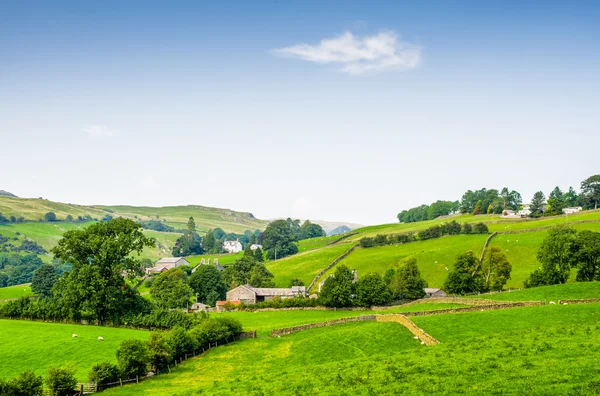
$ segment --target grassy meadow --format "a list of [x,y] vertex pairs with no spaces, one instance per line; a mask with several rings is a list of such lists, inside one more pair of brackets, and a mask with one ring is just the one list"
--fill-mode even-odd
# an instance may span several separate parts
[[33,295],[30,284],[24,284],[22,285],[18,285],[0,288],[0,301],[9,299],[25,297]]
[[193,256],[189,256],[185,258],[190,264],[193,267],[199,264],[202,259],[211,259],[211,265],[216,257],[220,265],[227,265],[232,264],[239,258],[243,257],[244,251],[238,253],[232,254],[209,254]]
[[[38,374],[45,376],[47,371],[48,367],[66,364],[71,362],[75,365],[77,380],[86,383],[89,370],[93,364],[105,360],[116,362],[115,354],[118,347],[123,340],[133,338],[144,340],[148,338],[150,332],[138,330],[114,328],[88,325],[74,325],[13,320],[0,320],[0,340],[2,340],[0,350],[0,378],[10,378],[16,376],[28,368],[33,369]],[[98,341],[99,336],[103,337],[105,341]],[[79,338],[72,338],[72,334],[77,334]]]
[[483,294],[479,296],[473,296],[469,298],[482,298],[503,301],[554,301],[570,299],[583,299],[600,298],[600,282],[576,282],[557,285],[542,286],[534,288],[518,290],[494,294]]
[[340,239],[343,235],[334,235],[336,236],[331,236],[312,238],[299,241],[298,244],[299,252],[305,252],[303,251],[318,249],[326,246],[331,243]]

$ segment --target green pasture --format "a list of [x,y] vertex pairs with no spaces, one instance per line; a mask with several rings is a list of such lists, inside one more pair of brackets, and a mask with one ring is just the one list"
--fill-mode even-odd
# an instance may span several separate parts
[[[93,364],[105,360],[116,362],[115,354],[121,342],[126,339],[134,338],[143,340],[147,339],[149,332],[145,331],[88,325],[79,325],[61,324],[14,320],[0,320],[0,377],[7,378],[16,376],[27,369],[32,369],[38,374],[46,376],[48,367],[66,364],[71,362],[75,365],[77,381],[86,382],[89,370]],[[103,337],[105,341],[98,341],[99,336]],[[71,334],[77,334],[78,338],[73,338]]]
[[55,202],[43,199],[35,198],[21,198],[0,196],[0,213],[7,217],[14,215],[16,218],[21,216],[28,220],[36,221],[44,218],[45,213],[54,212],[57,216],[57,220],[65,220],[69,214],[74,217],[90,215],[91,217],[100,219],[109,213],[101,209],[93,207],[71,204]]
[[278,338],[258,337],[216,348],[201,356],[183,363],[172,373],[133,385],[107,390],[106,395],[280,394],[284,395],[307,394],[365,395],[382,394],[427,395],[591,395],[599,393],[597,361],[600,357],[600,304],[527,307],[493,311],[451,314],[411,318],[422,328],[440,341],[439,345],[428,347],[421,345],[400,325],[393,323],[361,322],[309,330]]
[[492,222],[488,224],[489,232],[501,232],[523,230],[569,223],[579,221],[600,220],[600,211],[585,211],[577,214],[554,216],[545,218],[543,217],[537,219],[523,220],[510,220],[500,219],[496,222]]
[[304,252],[304,251],[316,249],[324,247],[333,242],[341,238],[341,235],[336,235],[334,236],[320,237],[301,240],[298,243],[299,252]]
[[341,243],[315,250],[311,250],[281,259],[264,263],[267,267],[275,276],[274,280],[278,287],[288,287],[291,280],[295,278],[301,278],[307,287],[321,269],[323,269],[338,257],[345,253],[353,245],[345,243]]
[[472,298],[480,298],[504,301],[554,301],[570,299],[583,299],[600,298],[600,282],[575,282],[566,284],[543,286],[534,288],[510,291],[494,294],[485,294],[469,297]]
[[23,285],[18,285],[0,288],[0,301],[9,299],[25,297],[34,295],[31,288],[30,284],[21,284]]
[[202,259],[211,259],[211,265],[216,257],[220,265],[227,265],[232,264],[239,258],[243,257],[244,251],[238,253],[232,254],[208,254],[192,256],[184,257],[190,264],[190,266],[194,267],[200,263]]

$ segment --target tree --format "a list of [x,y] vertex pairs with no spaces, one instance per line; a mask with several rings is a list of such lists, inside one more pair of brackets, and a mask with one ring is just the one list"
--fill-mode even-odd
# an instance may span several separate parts
[[53,396],[66,396],[72,393],[77,383],[75,376],[75,368],[71,366],[66,366],[64,367],[50,367],[48,370],[48,374],[46,378],[46,384]]
[[354,288],[353,282],[354,278],[352,271],[346,265],[338,265],[333,276],[328,277],[322,287],[319,298],[320,298],[322,304],[329,307],[344,307],[351,306],[353,302]]
[[204,251],[202,247],[202,238],[197,234],[195,222],[193,217],[190,217],[187,224],[187,229],[185,233],[180,237],[176,241],[175,245],[172,249],[172,254],[177,257],[182,256],[199,255],[203,253]]
[[294,286],[303,286],[306,284],[299,278],[295,278],[290,281],[289,286],[290,288]]
[[150,293],[157,305],[163,308],[179,308],[186,307],[189,303],[190,296],[192,295],[192,290],[188,283],[188,275],[180,268],[173,268],[161,273],[154,281],[150,290]]
[[66,216],[66,221],[73,221],[73,216],[70,214]]
[[5,383],[0,378],[0,395],[11,396],[43,396],[43,381],[42,377],[37,375],[30,368],[16,377]]
[[588,178],[581,183],[581,197],[587,208],[591,208],[598,209],[598,202],[600,202],[600,175],[595,175]]
[[167,332],[152,332],[148,341],[149,363],[155,371],[167,365],[173,359],[173,351]]
[[569,191],[564,194],[564,199],[567,206],[568,207],[575,207],[580,205],[581,204],[579,194],[572,188],[574,187],[569,187]]
[[465,234],[471,234],[473,230],[472,229],[472,225],[469,223],[463,223],[462,228],[462,232]]
[[566,203],[564,199],[564,195],[558,186],[550,193],[547,203],[548,203],[548,208],[544,214],[547,216],[550,216],[562,214],[562,210],[566,207]]
[[364,306],[380,305],[388,303],[391,299],[391,294],[386,284],[380,275],[376,273],[368,273],[356,282],[356,300],[359,305]]
[[475,215],[477,215],[482,214],[483,210],[483,202],[482,200],[478,200],[474,208],[473,213]]
[[243,257],[236,260],[233,265],[228,266],[223,272],[223,279],[228,287],[229,289],[234,288],[241,285],[248,284],[250,280],[250,273],[252,269],[258,262],[253,258],[247,257]]
[[449,274],[444,284],[444,290],[449,293],[454,294],[463,294],[480,292],[484,290],[484,284],[481,278],[481,272],[477,271],[479,266],[479,262],[472,251],[468,251],[468,252],[458,255],[453,269]]
[[600,233],[587,230],[585,230],[577,233],[577,234],[574,244],[575,258],[578,270],[576,277],[576,281],[587,281],[600,280]]
[[44,216],[45,221],[50,222],[55,222],[57,219],[56,214],[53,212],[47,212]]
[[150,358],[148,348],[146,343],[140,340],[134,339],[129,339],[122,342],[116,353],[119,369],[122,376],[128,379],[146,375]]
[[511,192],[506,186],[501,190],[500,196],[502,200],[502,209],[508,209],[515,210],[522,204],[522,200],[521,196],[518,192],[513,190]]
[[289,222],[285,220],[277,220],[270,223],[264,231],[262,241],[262,245],[266,252],[267,258],[270,260],[281,258],[298,253],[298,248],[295,243],[297,240],[297,236],[290,226]]
[[256,261],[260,262],[264,262],[264,255],[262,249],[259,247],[257,247],[254,252],[254,257]]
[[58,276],[53,266],[45,264],[35,271],[32,281],[31,288],[34,293],[41,297],[47,297],[51,296],[51,290],[58,280]]
[[501,291],[506,283],[510,278],[512,267],[502,249],[497,246],[491,246],[486,249],[481,270],[484,277],[485,290]]
[[574,252],[576,247],[575,242],[577,231],[571,227],[560,225],[550,229],[547,236],[543,241],[537,253],[537,259],[542,265],[538,270],[534,271],[525,282],[525,287],[533,287],[543,285],[562,284],[568,280],[571,267],[575,262]]
[[320,225],[312,223],[307,219],[300,228],[300,232],[299,237],[300,240],[318,237],[326,236],[326,233]]
[[389,287],[395,298],[410,299],[417,299],[425,297],[426,294],[424,290],[427,286],[427,282],[422,278],[415,258],[409,258],[404,265],[399,268],[395,272],[391,278]]
[[473,232],[477,234],[488,234],[489,232],[488,226],[484,223],[482,222],[480,222],[473,225]]
[[275,287],[275,283],[273,280],[274,276],[266,267],[263,263],[256,262],[250,271],[249,276],[249,285],[255,287],[260,287],[264,288]]
[[96,383],[100,387],[103,385],[116,382],[119,380],[119,370],[117,366],[107,361],[103,361],[92,366],[92,367],[88,375],[88,381]]
[[100,324],[109,319],[117,323],[134,306],[135,294],[127,284],[122,274],[124,271],[132,275],[141,274],[141,263],[133,254],[139,255],[145,247],[154,246],[154,241],[145,236],[140,225],[128,219],[121,218],[94,224],[84,229],[67,231],[56,247],[52,249],[55,258],[71,264],[73,269],[61,278],[54,290],[55,296],[59,297],[70,318],[75,319],[83,317],[98,320]]
[[209,229],[206,234],[202,240],[202,247],[205,252],[210,253],[218,253],[219,249],[217,249],[217,242],[214,235],[212,230]]
[[192,289],[199,301],[213,307],[217,301],[226,299],[227,286],[224,281],[221,273],[215,266],[201,265],[191,276],[189,281]]
[[543,209],[545,202],[545,197],[542,191],[537,191],[534,195],[531,202],[530,207],[531,214],[529,215],[532,217],[539,217],[543,215]]

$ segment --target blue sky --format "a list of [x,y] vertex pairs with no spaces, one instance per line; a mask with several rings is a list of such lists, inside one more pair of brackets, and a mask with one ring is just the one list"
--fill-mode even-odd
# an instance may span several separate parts
[[319,2],[315,1],[127,2],[55,2],[5,2],[0,4],[0,187],[18,195],[85,204],[122,204],[155,205],[197,204],[249,211],[262,218],[289,216],[364,223],[392,222],[400,210],[439,199],[459,199],[464,190],[485,187],[518,189],[527,201],[539,188],[547,193],[557,184],[565,189],[598,172],[600,76],[600,7],[597,2]]

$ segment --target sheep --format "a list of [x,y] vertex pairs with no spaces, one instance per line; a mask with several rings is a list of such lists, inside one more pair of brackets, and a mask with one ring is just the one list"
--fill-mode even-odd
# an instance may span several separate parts
[[412,337],[415,339],[419,339],[419,337],[417,336]]
[[72,338],[76,338],[79,336],[76,334],[72,334]]
[[104,341],[104,338],[100,336],[98,338],[99,341]]
[[557,304],[553,301],[550,301],[549,303],[550,305],[554,305]]
[[421,341],[421,345],[424,345],[426,343],[423,341]]

